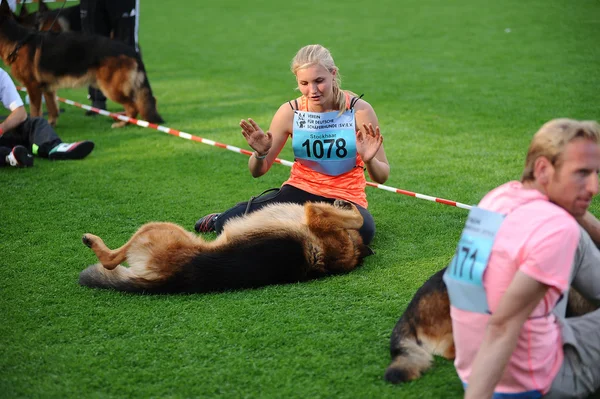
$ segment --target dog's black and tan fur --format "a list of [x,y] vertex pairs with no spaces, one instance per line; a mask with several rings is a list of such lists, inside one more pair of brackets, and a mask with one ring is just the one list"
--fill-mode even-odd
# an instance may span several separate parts
[[[55,90],[62,87],[86,87],[90,85],[101,89],[108,98],[123,105],[127,116],[133,118],[140,114],[145,121],[162,124],[163,120],[156,110],[156,102],[150,86],[143,62],[134,49],[124,43],[97,35],[69,32],[59,33],[41,32],[21,26],[15,19],[6,1],[2,0],[0,7],[0,56],[6,65],[10,67],[12,75],[25,86],[30,97],[30,114],[35,117],[41,115],[41,97],[43,93],[47,105],[50,124],[55,125],[58,117]],[[120,128],[128,122],[121,121],[112,125]]]
[[[443,280],[444,268],[433,275],[418,289],[405,311],[393,329],[390,342],[390,351],[392,360],[385,373],[385,379],[392,383],[400,383],[417,379],[430,368],[434,355],[451,360],[455,358],[455,348],[452,333],[452,325],[450,313],[450,303],[446,285]],[[571,286],[569,294],[565,316],[570,317],[585,314],[598,308],[587,300]]]
[[[236,218],[227,222],[222,233],[213,241],[207,241],[175,224],[167,223],[150,223],[141,227],[125,245],[116,250],[110,250],[99,237],[88,233],[83,236],[83,242],[94,251],[100,262],[85,269],[80,275],[79,281],[81,285],[99,288],[110,288],[121,291],[155,293],[191,293],[232,290],[303,281],[327,275],[349,272],[357,267],[371,251],[363,242],[358,230],[363,225],[363,218],[355,206],[344,201],[336,201],[333,205],[324,203],[290,204],[274,204],[240,218]],[[121,266],[121,262],[127,262],[129,267]]]
[[426,281],[417,291],[403,314],[392,331],[390,350],[392,361],[385,374],[386,380],[396,383],[418,379],[431,365],[434,355],[441,356],[448,359],[453,359],[455,354],[450,313],[450,304],[446,286],[442,278],[445,271],[445,267]]

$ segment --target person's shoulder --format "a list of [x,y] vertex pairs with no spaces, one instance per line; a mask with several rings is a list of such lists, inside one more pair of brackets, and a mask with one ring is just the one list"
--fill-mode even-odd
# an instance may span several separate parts
[[[271,133],[275,133],[275,131],[280,131],[287,134],[291,134],[292,125],[294,117],[295,109],[293,109],[289,102],[286,102],[281,105],[275,113],[272,119],[270,129]],[[291,102],[293,106],[293,99]]]
[[301,98],[295,98],[297,99],[292,99],[281,104],[278,109],[276,113],[276,115],[286,116],[289,117],[293,117],[294,113],[299,109],[301,102],[300,103]]
[[350,99],[351,103],[354,102],[353,108],[358,111],[370,110],[374,110],[371,104],[363,98],[359,98],[358,96],[350,96]]
[[526,204],[522,208],[517,210],[515,217],[519,218],[527,224],[529,224],[532,231],[563,232],[560,234],[567,234],[575,236],[579,235],[579,225],[573,216],[563,208],[547,200],[540,200]]
[[484,197],[477,206],[481,208],[507,215],[507,220],[509,220],[517,226],[523,231],[534,231],[541,227],[547,228],[549,225],[560,229],[571,230],[577,230],[577,223],[573,217],[564,209],[548,200],[546,196],[537,190],[525,188],[521,182],[515,181],[510,181],[494,189],[484,196]]
[[374,109],[370,103],[360,96],[355,95],[352,92],[349,98],[350,103],[349,105],[354,111],[358,120],[361,121],[371,123],[377,123],[377,118],[376,113]]
[[544,198],[545,199],[539,199],[526,204],[523,207],[523,211],[532,214],[538,215],[541,217],[556,219],[574,220],[573,216],[572,216],[563,208]]
[[366,101],[361,98],[350,105],[354,111],[357,125],[361,126],[364,124],[371,124],[375,126],[379,125],[378,117],[373,107]]
[[297,109],[294,99],[289,101],[287,101],[280,105],[280,106],[277,111],[277,114],[286,115],[293,115],[293,114]]

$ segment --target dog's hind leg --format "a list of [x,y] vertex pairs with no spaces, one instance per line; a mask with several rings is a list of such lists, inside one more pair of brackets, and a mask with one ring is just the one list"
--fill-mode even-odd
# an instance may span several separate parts
[[[99,89],[103,92],[105,96],[111,100],[124,106],[126,116],[130,118],[136,118],[139,112],[135,102],[135,93],[137,89],[141,84],[143,77],[137,77],[137,71],[138,63],[134,58],[123,55],[116,57],[108,57],[100,66],[97,70],[95,78]],[[118,128],[123,127],[129,123],[126,121],[119,120],[112,124],[112,128]]]
[[57,123],[58,115],[59,117],[59,112],[56,100],[56,91],[44,91],[43,94],[48,112],[48,121],[51,126],[55,127]]
[[85,233],[82,238],[83,243],[94,251],[100,262],[105,268],[111,270],[117,267],[121,263],[125,261],[127,256],[127,251],[131,244],[135,236],[123,246],[115,250],[110,250],[105,244],[101,238],[93,234]]
[[[149,265],[155,263],[156,257],[161,258],[166,253],[174,253],[169,257],[186,256],[199,250],[206,245],[204,241],[177,225],[170,223],[155,222],[145,224],[132,236],[128,242],[118,249],[112,250],[108,248],[100,237],[87,233],[82,238],[83,243],[94,251],[100,262],[105,268],[111,270],[117,267],[121,262],[128,262],[130,266],[144,268]],[[166,264],[170,262],[157,262]]]

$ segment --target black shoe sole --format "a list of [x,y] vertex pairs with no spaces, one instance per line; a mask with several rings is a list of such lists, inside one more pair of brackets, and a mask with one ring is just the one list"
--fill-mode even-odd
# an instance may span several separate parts
[[17,167],[21,168],[33,166],[33,156],[29,154],[26,148],[22,146],[15,146],[12,151],[13,155],[17,161]]
[[90,141],[83,141],[75,147],[67,152],[57,152],[49,155],[49,160],[78,160],[84,158],[91,153],[94,148],[94,143]]

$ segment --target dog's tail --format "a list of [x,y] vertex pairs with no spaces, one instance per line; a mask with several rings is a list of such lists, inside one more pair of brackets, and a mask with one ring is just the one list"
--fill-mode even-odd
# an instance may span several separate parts
[[143,81],[141,87],[136,91],[134,102],[135,100],[136,107],[144,120],[153,123],[164,123],[163,119],[159,114],[157,110],[157,103],[152,91],[145,67],[140,57],[138,60],[138,72],[143,73]]
[[390,349],[392,361],[385,373],[385,379],[394,384],[417,379],[432,366],[433,355],[439,355],[449,359],[454,358],[454,344],[452,334],[449,299],[443,278],[444,269],[435,274],[418,290],[392,332]]
[[[433,355],[421,345],[416,336],[407,331],[395,331],[396,339],[392,343],[394,347],[391,351],[392,357],[392,362],[388,367],[385,374],[385,379],[394,384],[414,380],[419,378],[423,372],[430,368],[433,359]],[[410,326],[404,325],[402,329],[408,330]]]
[[112,289],[120,291],[133,292],[143,292],[153,286],[153,282],[136,276],[132,269],[124,267],[120,265],[112,270],[106,269],[101,263],[90,266],[81,272],[79,276],[79,285],[86,286],[92,288],[97,288]]

